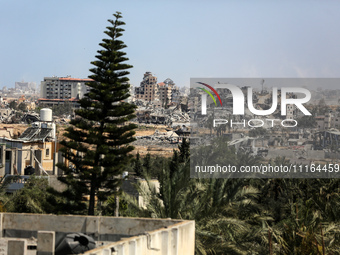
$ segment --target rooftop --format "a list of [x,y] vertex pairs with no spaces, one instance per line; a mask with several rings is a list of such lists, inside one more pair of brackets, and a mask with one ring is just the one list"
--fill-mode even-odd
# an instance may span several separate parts
[[[60,255],[69,253],[65,251],[71,247],[75,247],[73,251],[84,249],[79,253],[70,253],[73,254],[101,255],[105,254],[110,255],[130,254],[147,255],[155,254],[159,255],[163,254],[174,255],[180,254],[193,255],[195,248],[195,221],[164,219],[136,218],[93,216],[64,215],[28,214],[6,213],[0,213],[1,230],[0,245],[9,251],[6,253],[2,253],[0,248],[0,255],[4,254],[14,254],[18,255],[25,254],[29,255],[38,254],[51,254]],[[89,250],[89,245],[83,246],[84,242],[94,244],[96,248]]]
[[85,82],[94,81],[91,79],[84,78],[86,79],[78,78],[64,77],[60,77],[59,80],[75,81],[83,81]]

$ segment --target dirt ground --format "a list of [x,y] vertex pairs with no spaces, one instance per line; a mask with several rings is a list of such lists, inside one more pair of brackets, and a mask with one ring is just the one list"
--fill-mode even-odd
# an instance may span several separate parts
[[153,156],[171,157],[173,154],[173,150],[172,148],[160,147],[155,147],[147,146],[149,147],[141,146],[134,146],[135,148],[135,150],[131,153],[135,155],[135,154],[139,153],[141,157],[143,157],[148,153]]

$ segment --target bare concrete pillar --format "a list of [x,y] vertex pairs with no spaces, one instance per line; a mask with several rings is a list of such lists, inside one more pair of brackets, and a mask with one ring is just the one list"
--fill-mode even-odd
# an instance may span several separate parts
[[3,213],[0,213],[0,238],[4,237],[3,236]]
[[23,239],[19,240],[19,239],[17,240],[8,240],[8,250],[7,254],[10,255],[27,255],[27,240]]
[[112,255],[111,250],[109,249],[104,249],[102,252],[103,255]]
[[1,156],[1,162],[0,162],[2,167],[0,169],[0,176],[4,176],[5,174],[5,166],[6,152],[5,150],[6,146],[4,145],[1,146],[1,152],[0,150]]
[[170,254],[177,255],[179,254],[179,232],[177,228],[173,228],[171,231],[171,237],[172,235],[171,241],[171,243],[172,253]]
[[35,174],[38,175],[42,175],[41,170],[39,164],[39,163],[42,164],[42,152],[40,150],[36,150],[35,152],[35,156],[37,160],[35,160]]
[[161,234],[162,241],[161,244],[161,250],[162,254],[166,255],[170,255],[171,254],[170,245],[169,232],[167,231],[162,231]]
[[30,152],[30,164],[33,168],[34,166],[34,151],[32,146],[31,145]]
[[15,156],[15,152],[16,151],[12,150],[10,152],[11,157],[10,160],[10,167],[9,165],[10,169],[9,174],[12,175],[14,174],[14,164],[15,158],[14,160]]
[[37,245],[37,255],[54,255],[55,253],[55,232],[53,231],[38,231],[38,233],[37,240],[38,238]]
[[55,175],[57,174],[57,168],[56,164],[58,163],[58,153],[53,153],[53,170],[52,174]]
[[16,148],[15,147],[14,153],[15,157],[14,155],[14,162],[13,160],[14,168],[14,174],[20,174],[19,171],[21,167],[20,168],[18,167],[21,162],[19,162],[19,150]]
[[[58,156],[58,164],[59,162],[61,163],[65,163],[65,160],[64,159],[61,151],[58,151],[57,156],[58,154],[57,158]],[[57,172],[58,176],[63,175],[63,171],[59,168],[57,168]]]
[[137,244],[135,240],[131,241],[129,243],[129,253],[132,254],[138,254],[137,248]]
[[0,238],[0,255],[7,255],[8,253],[8,248],[7,250],[8,246],[8,240],[4,239],[5,238]]

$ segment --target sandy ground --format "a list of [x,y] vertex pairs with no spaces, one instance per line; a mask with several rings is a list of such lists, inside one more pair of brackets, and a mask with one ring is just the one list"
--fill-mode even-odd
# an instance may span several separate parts
[[151,155],[156,156],[171,157],[173,153],[173,149],[172,148],[160,147],[155,147],[147,146],[149,147],[143,146],[135,146],[134,145],[135,149],[132,153],[132,154],[136,154],[139,153],[142,157],[146,155],[148,153]]

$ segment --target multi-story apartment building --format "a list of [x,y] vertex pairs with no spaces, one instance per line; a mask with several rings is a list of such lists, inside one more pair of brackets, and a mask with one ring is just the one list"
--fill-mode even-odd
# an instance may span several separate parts
[[181,98],[181,94],[178,87],[176,86],[175,86],[172,91],[171,98],[171,102],[176,104],[180,103]]
[[172,87],[174,86],[168,85],[167,85],[163,82],[158,84],[159,86],[159,99],[162,103],[163,105],[166,104],[170,104],[168,103],[172,102]]
[[293,120],[295,115],[296,115],[295,112],[295,105],[289,104],[287,104],[286,107],[286,119]]
[[168,78],[163,82],[158,84],[159,86],[159,98],[162,103],[169,103],[174,102],[174,97],[177,96],[176,91],[180,92],[179,91],[177,87],[176,87],[174,82],[169,78]]
[[163,105],[166,103],[171,103],[173,98],[173,97],[175,91],[178,91],[178,89],[175,85],[175,83],[169,78],[164,81],[165,82],[157,83],[157,77],[153,76],[150,72],[146,72],[144,75],[143,81],[141,82],[140,87],[136,87],[135,90],[135,98],[138,99],[142,99],[146,101],[160,101]]
[[158,85],[159,99],[160,101],[165,102],[170,98],[171,100],[171,88],[167,86],[165,86],[167,85],[163,82],[156,84]]
[[138,99],[142,99],[148,101],[153,101],[159,99],[158,94],[158,88],[157,81],[157,77],[153,76],[151,72],[146,72],[144,75],[143,80],[140,84],[140,87],[136,87],[135,90],[135,98]]
[[316,116],[315,119],[317,124],[316,127],[321,130],[327,130],[332,128],[339,129],[340,129],[340,117],[339,113],[335,112],[328,112],[325,114],[320,116]]
[[70,76],[64,77],[58,77],[54,76],[52,77],[44,77],[44,81],[41,82],[41,86],[40,93],[42,98],[49,99],[66,99],[77,98],[81,99],[89,91],[89,87],[84,84],[92,79],[87,79],[71,78]]

